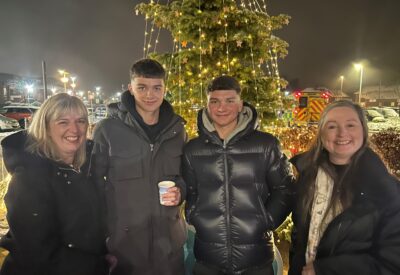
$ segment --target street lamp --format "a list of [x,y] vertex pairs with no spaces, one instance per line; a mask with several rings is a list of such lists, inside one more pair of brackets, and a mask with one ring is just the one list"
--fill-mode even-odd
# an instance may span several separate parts
[[27,102],[29,105],[30,101],[30,97],[29,95],[33,90],[33,84],[31,84],[27,85],[29,84],[25,85],[25,87],[27,91]]
[[64,90],[65,94],[67,92],[67,88],[66,86],[69,80],[70,79],[66,76],[69,74],[67,71],[63,70],[58,70],[59,74],[62,76],[60,80],[61,80],[61,81],[64,85]]
[[360,77],[359,94],[358,102],[361,106],[362,87],[363,75],[363,65],[360,63],[356,63],[358,64],[354,64],[355,69],[360,71]]
[[98,86],[94,89],[96,90],[96,94],[97,98],[96,99],[96,103],[100,103],[101,99],[101,91],[100,93],[101,88],[102,87]]
[[343,86],[344,76],[342,75],[340,77],[341,83],[340,90],[342,94],[343,91]]
[[72,91],[73,95],[75,95],[75,91],[76,83],[75,82],[76,78],[77,77],[74,76],[70,77],[70,78],[72,82],[70,85],[71,85],[72,89],[73,93]]

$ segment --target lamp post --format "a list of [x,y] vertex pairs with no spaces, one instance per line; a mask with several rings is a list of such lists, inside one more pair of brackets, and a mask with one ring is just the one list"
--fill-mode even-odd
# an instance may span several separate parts
[[343,85],[344,77],[342,74],[340,77],[341,83],[340,88],[341,94],[343,91]]
[[70,77],[70,78],[72,82],[70,85],[71,85],[72,89],[72,94],[75,95],[76,82],[75,84],[75,82],[76,78],[77,77],[74,76]]
[[360,63],[354,65],[355,69],[360,71],[360,76],[359,93],[358,102],[361,106],[362,87],[363,75],[363,65]]
[[29,94],[33,91],[33,84],[28,85],[28,83],[25,87],[27,91],[27,103],[30,104],[30,98]]
[[64,85],[64,91],[66,94],[67,90],[67,84],[69,80],[70,79],[66,76],[69,74],[67,71],[63,70],[58,70],[59,74],[62,76],[60,80],[61,80],[61,81]]
[[96,92],[96,103],[97,103],[99,104],[101,100],[101,91],[100,93],[101,88],[102,87],[98,86],[95,88]]

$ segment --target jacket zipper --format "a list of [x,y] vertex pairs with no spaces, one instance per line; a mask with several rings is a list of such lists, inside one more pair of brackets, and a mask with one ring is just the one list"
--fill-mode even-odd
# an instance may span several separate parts
[[231,240],[230,223],[231,223],[230,218],[230,194],[228,178],[228,165],[226,151],[226,146],[227,145],[223,144],[224,160],[225,180],[225,187],[226,193],[225,191],[226,197],[225,195],[226,203],[226,213],[227,229],[228,229],[227,234],[227,238],[228,258],[228,267],[230,272],[232,272],[232,253]]

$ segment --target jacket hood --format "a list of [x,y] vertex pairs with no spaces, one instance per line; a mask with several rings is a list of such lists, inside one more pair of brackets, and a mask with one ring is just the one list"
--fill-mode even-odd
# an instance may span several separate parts
[[[229,134],[229,135],[224,141],[225,145],[232,139],[237,137],[241,137],[250,133],[254,131],[258,128],[257,117],[257,112],[255,108],[251,105],[245,102],[244,101],[243,109],[238,115],[238,122],[233,132]],[[199,111],[197,120],[198,128],[199,135],[207,135],[209,136],[214,135],[219,136],[216,134],[216,130],[208,113],[206,108]]]
[[29,163],[34,159],[38,159],[41,158],[25,151],[28,136],[27,132],[24,130],[10,135],[3,139],[1,143],[3,154],[3,158],[6,168],[9,173],[13,173],[18,166],[23,165]]

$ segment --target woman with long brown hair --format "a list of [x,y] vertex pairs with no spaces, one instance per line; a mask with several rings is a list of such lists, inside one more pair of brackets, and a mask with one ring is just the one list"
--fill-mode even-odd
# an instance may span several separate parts
[[322,275],[400,274],[400,188],[399,181],[390,175],[380,158],[368,147],[368,128],[362,108],[349,101],[338,101],[329,105],[322,114],[315,143],[308,152],[295,156],[291,161],[299,172],[296,188],[296,202],[292,217],[295,225],[292,236],[292,244],[289,275]]

